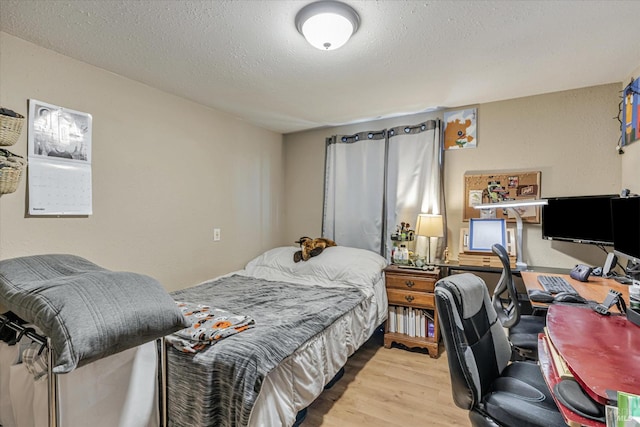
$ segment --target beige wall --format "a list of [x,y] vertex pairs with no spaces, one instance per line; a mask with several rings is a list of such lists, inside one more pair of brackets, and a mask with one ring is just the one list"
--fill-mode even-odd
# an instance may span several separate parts
[[[607,85],[478,105],[478,147],[474,149],[447,151],[445,155],[445,190],[449,238],[448,244],[453,258],[457,258],[460,227],[467,226],[462,220],[463,188],[463,175],[470,172],[536,170],[542,171],[542,197],[618,193],[621,187],[621,159],[615,150],[620,128],[615,118],[618,108],[620,84]],[[349,134],[361,131],[380,129],[396,125],[417,123],[428,118],[443,117],[441,112],[410,117],[302,132],[285,136],[286,199],[287,227],[285,234],[290,241],[301,235],[317,235],[321,232],[324,158],[324,138],[334,134]],[[604,261],[605,253],[594,246],[542,240],[540,225],[525,225],[525,243],[524,258],[531,265],[571,268],[577,261],[600,266]]]
[[[139,272],[156,277],[169,290],[190,286],[201,281],[242,267],[251,258],[265,250],[282,244],[284,197],[284,159],[282,135],[250,125],[232,116],[210,109],[39,47],[4,33],[0,33],[0,105],[27,116],[27,99],[34,99],[93,114],[93,215],[81,217],[30,217],[26,216],[27,180],[23,177],[17,192],[0,196],[0,259],[39,253],[73,253],[87,258],[106,268]],[[18,143],[10,148],[14,153],[27,156],[27,133],[25,128]],[[213,227],[221,227],[222,241],[213,242]]]

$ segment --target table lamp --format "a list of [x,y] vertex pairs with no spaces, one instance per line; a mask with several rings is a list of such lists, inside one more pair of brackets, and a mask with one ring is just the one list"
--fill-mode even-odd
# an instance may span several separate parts
[[476,209],[496,209],[500,208],[507,209],[516,217],[516,243],[517,247],[516,252],[516,270],[522,271],[527,269],[527,265],[523,260],[522,250],[523,244],[523,222],[520,214],[516,208],[525,207],[546,205],[549,201],[546,199],[529,199],[525,200],[514,200],[491,203],[479,204],[472,206]]
[[432,249],[431,246],[431,237],[441,237],[444,235],[442,215],[434,214],[419,214],[416,223],[416,235],[426,237],[428,241],[426,263],[431,265],[433,256],[431,256]]

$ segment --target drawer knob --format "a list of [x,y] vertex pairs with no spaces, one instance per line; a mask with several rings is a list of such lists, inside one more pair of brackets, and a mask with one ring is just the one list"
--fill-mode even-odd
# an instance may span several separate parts
[[410,288],[411,288],[416,284],[412,281],[408,280],[406,282],[405,280],[405,285]]
[[408,296],[405,296],[405,298],[409,303],[413,301],[414,299],[414,297],[410,295],[406,295]]

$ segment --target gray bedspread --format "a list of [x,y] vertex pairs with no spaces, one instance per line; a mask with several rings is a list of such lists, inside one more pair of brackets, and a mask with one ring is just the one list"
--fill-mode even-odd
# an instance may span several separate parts
[[168,347],[168,425],[173,426],[214,426],[219,427],[246,426],[253,406],[259,393],[265,376],[296,349],[323,330],[344,314],[353,309],[365,299],[364,293],[354,288],[330,288],[269,281],[237,275],[233,275],[171,293],[175,300],[202,303],[237,314],[251,316],[256,322],[255,327],[224,339],[198,354],[183,353]]

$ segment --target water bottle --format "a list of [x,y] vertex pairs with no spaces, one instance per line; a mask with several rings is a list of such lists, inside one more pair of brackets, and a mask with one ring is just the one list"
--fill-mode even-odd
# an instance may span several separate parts
[[403,264],[407,264],[409,259],[408,249],[407,249],[406,245],[401,245],[400,249],[401,255],[401,263]]
[[402,252],[400,247],[394,247],[393,250],[392,254],[392,258],[393,262],[397,264],[401,264],[402,262]]

